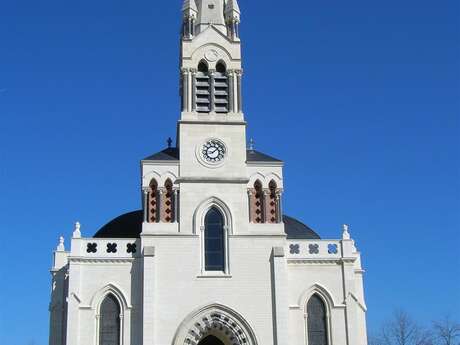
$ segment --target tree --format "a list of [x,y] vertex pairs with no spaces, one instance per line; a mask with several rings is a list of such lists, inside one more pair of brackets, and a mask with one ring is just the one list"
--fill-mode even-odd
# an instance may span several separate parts
[[439,345],[460,345],[460,324],[453,321],[451,319],[448,315],[441,320],[433,322],[433,329],[436,340],[438,339]]
[[391,320],[388,321],[382,328],[379,339],[375,342],[376,344],[391,345],[434,345],[432,337],[429,331],[421,327],[404,311],[398,310],[394,314]]

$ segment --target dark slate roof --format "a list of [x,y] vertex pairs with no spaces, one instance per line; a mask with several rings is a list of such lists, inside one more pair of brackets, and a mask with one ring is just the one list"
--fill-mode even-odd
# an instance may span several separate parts
[[171,161],[175,161],[179,160],[179,149],[177,148],[168,148],[160,152],[154,154],[144,159],[145,160],[152,160]]
[[247,161],[250,162],[282,162],[281,160],[277,159],[265,154],[255,150],[247,150]]
[[[154,154],[144,159],[144,160],[163,161],[175,161],[179,160],[179,148],[168,148],[164,150]],[[282,162],[282,161],[260,152],[255,150],[247,150],[247,161],[250,162]]]
[[[96,238],[139,238],[142,231],[143,215],[142,209],[137,211],[131,212],[120,216],[114,219],[100,229],[94,236]],[[285,231],[287,235],[287,239],[321,239],[314,231],[304,224],[297,220],[288,216],[283,216],[283,220],[285,224]]]

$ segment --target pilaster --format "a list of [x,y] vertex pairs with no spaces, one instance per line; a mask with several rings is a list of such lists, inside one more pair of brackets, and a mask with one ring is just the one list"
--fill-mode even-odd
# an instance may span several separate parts
[[289,327],[288,322],[288,291],[287,266],[285,258],[284,247],[274,247],[272,251],[272,276],[273,304],[274,330],[274,345],[288,345],[288,331]]
[[154,312],[156,307],[154,297],[156,289],[155,288],[156,281],[155,276],[156,271],[155,266],[155,247],[151,246],[146,246],[143,250],[143,344],[155,344],[155,316]]

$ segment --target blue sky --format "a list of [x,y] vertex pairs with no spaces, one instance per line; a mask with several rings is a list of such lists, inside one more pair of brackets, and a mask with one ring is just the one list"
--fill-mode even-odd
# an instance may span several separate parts
[[[395,308],[402,307],[424,324],[448,312],[460,319],[459,243],[460,237],[460,163],[459,156],[460,106],[460,4],[457,0],[317,1],[293,0],[288,2],[239,0],[243,13],[241,32],[243,41],[245,110],[249,136],[255,139],[257,149],[285,160],[285,212],[306,222],[326,238],[339,237],[341,224],[351,223],[351,231],[363,256],[370,330],[375,329]],[[98,228],[117,215],[140,207],[139,159],[164,148],[167,137],[174,136],[179,110],[178,87],[178,56],[181,1],[106,1],[4,0],[0,5],[0,227],[2,238],[0,343],[11,345],[47,345],[51,256],[61,234],[68,239],[75,221],[80,220],[84,235],[92,235]]]

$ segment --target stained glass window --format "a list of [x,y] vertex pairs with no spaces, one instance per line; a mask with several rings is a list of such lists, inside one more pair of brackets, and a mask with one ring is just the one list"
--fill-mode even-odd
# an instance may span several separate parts
[[120,312],[121,314],[119,303],[113,295],[108,295],[104,300],[101,306],[100,315],[100,345],[120,345]]
[[220,211],[213,207],[208,212],[205,218],[205,233],[204,237],[205,245],[205,271],[224,271],[225,260],[225,256],[224,219]]
[[324,303],[321,298],[317,295],[313,295],[309,301],[307,306],[308,320],[308,345],[328,345],[327,330],[327,319],[326,308]]

